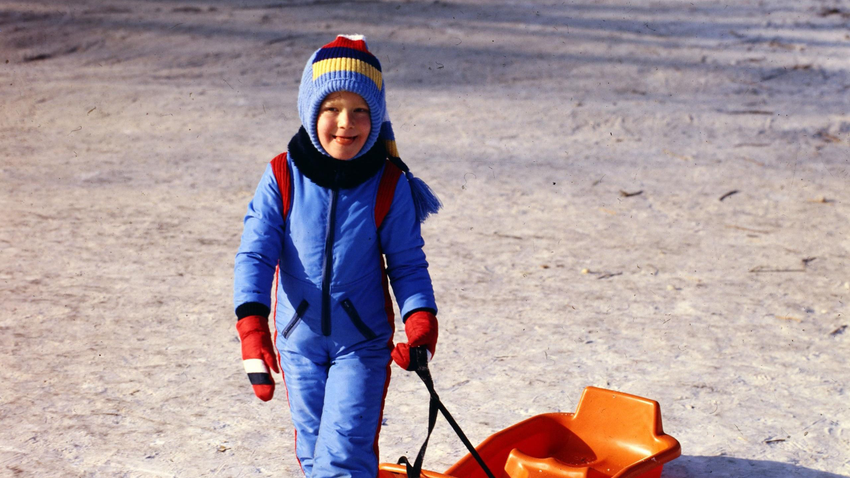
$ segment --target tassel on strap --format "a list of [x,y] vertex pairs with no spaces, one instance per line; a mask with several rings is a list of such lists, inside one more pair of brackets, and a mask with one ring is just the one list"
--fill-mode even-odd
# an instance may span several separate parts
[[406,164],[400,158],[394,157],[390,157],[391,161],[404,172],[410,186],[417,219],[420,223],[425,221],[430,215],[435,214],[440,210],[443,205],[435,193],[423,180],[416,177],[412,174]]

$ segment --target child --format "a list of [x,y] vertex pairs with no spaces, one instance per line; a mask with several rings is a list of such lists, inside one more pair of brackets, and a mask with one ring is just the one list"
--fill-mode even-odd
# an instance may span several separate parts
[[[311,55],[302,76],[298,104],[302,127],[289,143],[287,154],[278,156],[266,169],[244,219],[244,231],[235,263],[234,298],[244,365],[257,396],[264,401],[271,399],[275,388],[268,369],[279,370],[268,326],[272,280],[278,280],[274,318],[276,329],[275,340],[296,435],[296,455],[306,477],[377,477],[378,437],[392,359],[406,370],[410,362],[409,347],[424,346],[433,355],[437,338],[437,310],[424,252],[419,222],[439,208],[439,202],[423,182],[413,177],[398,157],[386,107],[380,62],[369,52],[363,36],[340,36]],[[393,346],[394,318],[387,278],[391,284],[403,318],[408,342]]]

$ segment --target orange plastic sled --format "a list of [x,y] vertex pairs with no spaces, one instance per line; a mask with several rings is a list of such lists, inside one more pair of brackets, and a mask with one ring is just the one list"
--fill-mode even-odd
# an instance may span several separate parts
[[[664,464],[680,456],[681,448],[677,440],[663,432],[659,405],[656,401],[619,392],[587,386],[574,413],[549,413],[533,417],[492,435],[475,448],[493,473],[499,478],[659,478]],[[467,455],[443,473],[422,470],[422,476],[430,478],[486,478],[485,473],[471,455]],[[381,464],[378,478],[396,478],[407,477],[404,465]]]

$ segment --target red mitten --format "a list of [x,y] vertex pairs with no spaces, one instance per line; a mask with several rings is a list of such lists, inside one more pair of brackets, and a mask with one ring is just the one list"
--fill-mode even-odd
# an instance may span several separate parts
[[438,336],[438,324],[436,316],[432,313],[428,311],[418,311],[410,315],[405,322],[405,331],[408,341],[407,343],[401,343],[397,344],[391,354],[394,361],[404,370],[408,370],[410,366],[410,349],[424,345],[432,357],[434,353]]
[[264,401],[270,400],[274,395],[275,383],[270,374],[270,368],[279,374],[279,368],[268,324],[268,319],[255,315],[240,319],[236,325],[242,345],[242,351],[243,365],[257,397]]

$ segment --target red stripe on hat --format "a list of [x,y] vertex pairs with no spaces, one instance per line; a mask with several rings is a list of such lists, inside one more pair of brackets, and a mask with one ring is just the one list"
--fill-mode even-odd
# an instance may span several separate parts
[[366,44],[364,40],[352,40],[340,35],[332,42],[322,47],[323,48],[343,47],[355,49],[364,52],[369,52],[367,48]]

